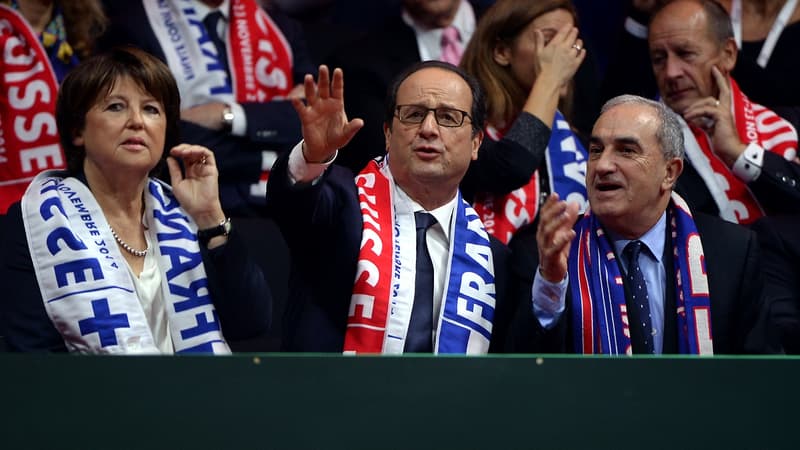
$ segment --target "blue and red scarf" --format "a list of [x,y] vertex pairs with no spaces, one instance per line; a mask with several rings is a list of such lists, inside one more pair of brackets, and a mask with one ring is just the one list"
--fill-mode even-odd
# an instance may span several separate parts
[[[355,180],[358,191],[363,220],[362,239],[344,343],[344,353],[377,353],[402,354],[413,305],[416,261],[416,230],[412,205],[394,194],[395,186],[385,157],[382,162],[371,161]],[[450,254],[442,303],[434,345],[434,353],[484,354],[488,351],[493,325],[495,306],[495,292],[493,258],[488,235],[475,211],[462,199],[459,192],[452,224],[441,224],[451,228]]]
[[[574,352],[586,354],[631,354],[632,350],[622,275],[612,246],[596,216],[587,211],[574,227],[577,236],[570,251],[570,261],[578,262],[569,266]],[[681,197],[673,193],[668,209],[668,225],[671,235],[676,287],[676,311],[666,311],[665,314],[677,313],[678,337],[678,349],[681,354],[712,355],[713,351],[711,328],[710,299],[702,243],[688,206]]]

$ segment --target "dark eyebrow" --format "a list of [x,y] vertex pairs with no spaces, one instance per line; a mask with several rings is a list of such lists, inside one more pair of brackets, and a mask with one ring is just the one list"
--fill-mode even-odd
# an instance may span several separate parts
[[641,148],[642,146],[638,138],[632,137],[628,137],[624,136],[622,137],[618,137],[614,139],[615,144],[627,145],[631,145],[631,144]]
[[[622,136],[624,137],[617,137],[612,140],[617,145],[634,145],[641,148],[642,147],[638,138],[632,137]],[[589,141],[590,145],[594,145],[594,144],[602,146],[603,142],[600,138],[596,136],[592,136]]]

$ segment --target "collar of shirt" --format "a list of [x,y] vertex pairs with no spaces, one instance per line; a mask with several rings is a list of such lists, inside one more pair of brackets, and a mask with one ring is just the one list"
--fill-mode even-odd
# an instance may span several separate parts
[[[417,38],[417,43],[422,61],[433,60],[439,60],[441,55],[441,39],[444,28],[428,28],[416,22],[404,8],[402,14],[403,21],[413,29]],[[455,27],[459,32],[462,44],[465,49],[475,29],[476,23],[475,14],[473,8],[467,0],[462,0],[458,10],[451,25]]]
[[[657,263],[661,264],[664,248],[666,224],[666,210],[653,227],[643,234],[638,240],[642,241],[648,249],[651,257],[653,257]],[[613,243],[614,248],[617,255],[621,255],[625,247],[631,240],[622,238],[618,235],[610,231],[606,230]],[[625,258],[620,258],[624,269],[627,273],[627,262]]]
[[437,224],[433,227],[440,227],[447,242],[450,240],[450,225],[458,196],[456,196],[447,203],[431,211],[427,211],[420,205],[408,196],[399,186],[395,184],[395,194],[409,202],[412,212],[425,211],[433,215],[437,222]]
[[216,8],[211,8],[201,1],[195,1],[193,7],[199,18],[205,18],[211,11],[215,10],[219,10],[227,23],[229,21],[230,5],[230,0],[223,0],[221,4]]

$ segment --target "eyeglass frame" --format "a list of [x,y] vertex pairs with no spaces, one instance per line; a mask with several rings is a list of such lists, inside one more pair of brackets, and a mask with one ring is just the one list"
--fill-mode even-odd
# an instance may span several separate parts
[[[438,126],[449,128],[459,128],[463,126],[465,119],[469,118],[471,122],[473,121],[472,117],[468,112],[455,108],[442,106],[434,108],[429,108],[425,106],[416,104],[395,105],[395,112],[394,116],[402,123],[408,125],[420,125],[425,121],[429,113],[433,111],[434,120]],[[462,119],[458,125],[449,125],[441,124],[436,114],[437,110],[441,110],[454,111],[462,114]],[[400,108],[404,107],[414,107],[424,109],[425,113],[419,122],[415,122],[409,121],[400,117]]]

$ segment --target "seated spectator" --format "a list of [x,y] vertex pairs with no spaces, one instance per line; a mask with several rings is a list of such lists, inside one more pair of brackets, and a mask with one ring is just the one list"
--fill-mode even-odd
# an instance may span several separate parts
[[460,68],[438,61],[425,61],[412,66],[398,76],[388,94],[385,112],[387,158],[373,161],[354,179],[351,171],[330,163],[364,123],[359,119],[348,120],[344,107],[342,70],[334,69],[332,83],[326,66],[320,68],[318,86],[309,74],[304,81],[308,103],[294,102],[303,123],[304,141],[278,160],[269,183],[268,202],[293,255],[290,296],[284,323],[284,350],[297,351],[375,353],[459,353],[478,354],[502,351],[515,301],[506,294],[508,248],[486,233],[480,220],[459,192],[459,183],[479,151],[483,136],[484,102],[480,85]]
[[[796,81],[796,75],[800,69],[795,54],[795,49],[800,39],[800,11],[795,0],[720,0],[720,4],[729,13],[738,50],[737,62],[730,74],[752,101],[765,106],[792,123],[796,129],[800,125],[800,85]],[[608,69],[605,79],[604,94],[606,98],[625,93],[633,93],[652,98],[658,91],[653,75],[644,70],[649,64],[647,48],[648,23],[653,12],[662,6],[665,0],[633,0],[623,32],[620,36],[615,61]]]
[[651,21],[647,38],[653,71],[662,100],[683,118],[687,158],[685,168],[676,189],[695,210],[718,215],[727,220],[748,225],[763,215],[795,211],[800,207],[800,166],[795,161],[798,143],[796,130],[787,122],[765,107],[752,102],[739,87],[730,73],[736,64],[738,53],[728,13],[714,0],[675,0],[656,10]]
[[770,216],[762,218],[753,224],[752,229],[757,233],[762,253],[762,268],[765,279],[765,295],[771,302],[770,316],[772,329],[779,334],[784,351],[790,354],[800,354],[800,234],[800,214],[779,216]]
[[300,137],[299,123],[288,99],[302,95],[302,90],[294,81],[313,70],[299,25],[275,10],[265,11],[253,0],[128,1],[124,2],[105,0],[104,4],[112,24],[99,43],[104,49],[124,44],[137,46],[167,63],[177,80],[181,95],[181,136],[186,142],[212,148],[219,164],[221,197],[224,210],[233,216],[261,216],[264,211],[266,181],[270,169],[278,154],[291,148]]
[[585,168],[587,154],[581,143],[572,132],[566,118],[556,109],[561,99],[569,102],[573,75],[586,55],[575,24],[575,11],[569,0],[499,0],[482,18],[463,56],[462,65],[466,71],[477,78],[487,93],[487,111],[488,123],[486,134],[490,139],[497,140],[506,133],[522,111],[537,117],[553,129],[546,151],[539,153],[539,168],[525,186],[508,193],[497,194],[482,192],[476,196],[475,208],[490,233],[506,244],[515,231],[535,218],[540,202],[550,191],[558,192],[561,196],[586,205]]
[[[270,323],[271,299],[261,271],[252,263],[243,244],[223,212],[219,200],[215,154],[202,146],[177,143],[180,93],[168,67],[153,57],[137,49],[121,49],[86,60],[70,72],[63,82],[57,105],[57,121],[67,158],[67,171],[45,171],[36,177],[20,201],[11,207],[3,228],[0,278],[6,291],[0,301],[1,333],[12,350],[123,354],[140,353],[230,352],[225,339],[244,338],[264,332]],[[173,188],[152,177],[166,159]]]
[[634,96],[621,96],[607,102],[592,132],[586,181],[590,208],[576,224],[578,204],[561,201],[555,193],[542,205],[537,232],[518,233],[511,245],[515,255],[525,255],[514,263],[524,272],[536,274],[532,284],[533,304],[522,304],[514,328],[514,351],[622,354],[721,354],[777,351],[765,325],[767,307],[763,301],[757,240],[752,230],[695,212],[672,190],[683,168],[683,138],[678,117],[661,103]]
[[95,38],[105,26],[106,19],[98,0],[61,1],[57,0],[0,0],[0,48],[4,49],[0,63],[0,100],[0,214],[5,214],[9,206],[20,199],[31,179],[41,170],[65,168],[64,157],[55,123],[55,103],[59,84],[66,74],[93,50]]

